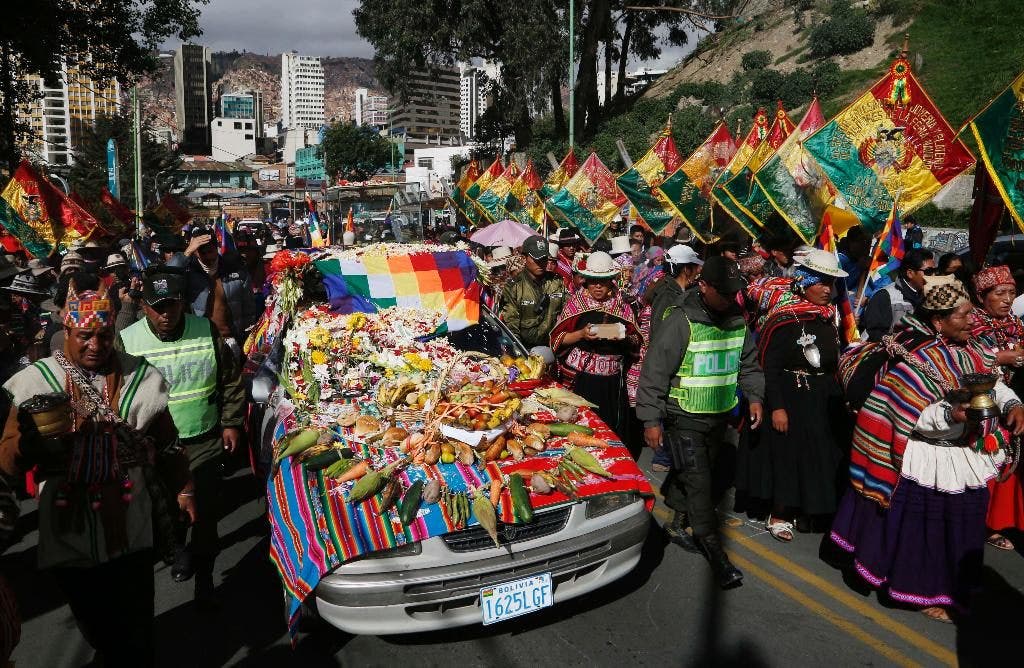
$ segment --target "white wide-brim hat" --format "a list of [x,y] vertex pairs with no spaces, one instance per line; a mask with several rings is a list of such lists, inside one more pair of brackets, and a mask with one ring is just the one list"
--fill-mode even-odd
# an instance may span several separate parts
[[578,270],[578,273],[585,278],[600,279],[607,279],[617,277],[620,273],[620,268],[608,253],[601,251],[596,251],[588,255],[584,268]]
[[611,238],[611,249],[609,250],[609,254],[614,257],[615,256],[631,252],[630,241],[629,236],[619,236]]
[[816,273],[837,278],[846,278],[849,274],[840,267],[838,259],[834,254],[821,249],[811,248],[794,257],[794,263]]

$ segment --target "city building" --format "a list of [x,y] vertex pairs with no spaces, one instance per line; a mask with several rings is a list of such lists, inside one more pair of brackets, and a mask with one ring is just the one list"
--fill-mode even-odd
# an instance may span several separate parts
[[452,157],[469,158],[472,146],[434,146],[427,148],[417,148],[413,150],[413,156],[411,164],[405,168],[405,179],[408,184],[419,183],[418,192],[423,192],[426,199],[434,199],[445,196],[451,190],[453,183]]
[[410,152],[413,148],[434,145],[461,145],[460,115],[461,101],[461,77],[457,70],[438,68],[428,71],[414,70],[407,76],[405,92],[393,98],[395,102],[390,115],[388,133],[395,140],[405,143],[406,157],[411,157]]
[[192,44],[182,44],[174,53],[174,70],[176,115],[181,149],[185,154],[209,155],[211,142],[210,123],[213,113],[210,95],[210,77],[211,53],[210,48]]
[[246,164],[236,161],[221,161],[204,158],[196,159],[185,159],[175,171],[179,183],[185,185],[187,190],[192,190],[200,194],[208,192],[217,193],[236,193],[242,190],[249,190],[253,188],[253,170]]
[[240,159],[258,152],[258,134],[263,127],[250,118],[239,118],[217,117],[211,122],[211,137],[212,143],[211,156],[214,160],[223,161],[231,161]]
[[388,97],[381,95],[372,95],[368,89],[360,88],[355,91],[354,112],[353,118],[356,126],[368,125],[381,130],[386,129],[388,122]]
[[600,105],[606,105],[615,94],[617,90],[618,80],[618,70],[612,70],[610,77],[610,89],[606,92],[605,88],[606,78],[606,73],[602,71],[597,72],[597,98]]
[[320,147],[316,145],[301,148],[296,151],[294,169],[294,175],[296,179],[305,179],[308,185],[314,183],[318,184],[327,179],[326,175],[324,161],[320,153]]
[[229,93],[221,96],[221,114],[222,118],[251,119],[255,121],[256,137],[262,137],[264,133],[264,118],[263,97],[261,92],[250,90],[251,91]]
[[277,136],[278,151],[280,160],[285,163],[292,164],[296,163],[296,152],[300,149],[310,146],[318,145],[320,140],[320,134],[319,130],[300,128],[295,128],[281,129]]
[[478,121],[483,114],[493,103],[493,99],[487,92],[490,82],[498,81],[500,74],[500,69],[496,64],[486,61],[482,65],[460,64],[460,130],[463,140],[468,141],[474,138],[478,129]]
[[72,164],[74,160],[73,151],[80,146],[84,133],[93,126],[98,115],[116,115],[120,107],[120,88],[116,80],[94,80],[81,70],[80,65],[64,62],[55,81],[47,81],[36,75],[25,76],[25,81],[38,90],[40,96],[26,104],[19,105],[17,112],[19,119],[29,125],[30,135],[24,145],[25,150],[34,157],[50,165],[59,166]]
[[293,128],[318,129],[325,123],[324,98],[324,71],[319,57],[303,56],[294,51],[282,54],[281,87],[281,96],[282,124],[284,128]]

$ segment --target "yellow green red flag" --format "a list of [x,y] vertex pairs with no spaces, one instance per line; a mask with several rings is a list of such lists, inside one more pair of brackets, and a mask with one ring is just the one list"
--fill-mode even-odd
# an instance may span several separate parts
[[723,122],[719,122],[705,141],[657,189],[677,217],[681,219],[702,242],[711,243],[718,239],[711,227],[711,211],[710,190],[724,172],[737,150],[734,140],[728,128]]
[[27,251],[35,257],[42,258],[51,254],[59,242],[88,237],[96,228],[96,220],[51,184],[26,161],[22,160],[5,188],[0,195],[0,224],[25,247]]
[[476,180],[465,192],[467,198],[474,201],[487,189],[491,182],[498,178],[504,172],[504,168],[498,156],[487,169]]
[[617,185],[641,218],[655,234],[661,234],[672,220],[673,216],[672,208],[657,189],[682,163],[682,159],[676,147],[671,131],[670,121],[663,130],[655,143],[647,153],[616,179]]
[[885,223],[896,201],[901,217],[926,203],[948,182],[974,165],[975,159],[936,107],[914,75],[906,58],[901,56],[893,62],[885,76],[822,128],[806,139],[804,145],[869,233],[874,233]]
[[752,127],[741,144],[737,148],[736,152],[728,165],[711,189],[711,198],[751,236],[756,236],[760,233],[757,223],[749,218],[734,202],[722,187],[743,170],[756,150],[767,138],[769,130],[768,117],[765,108],[759,108],[754,116]]
[[579,163],[572,147],[568,152],[559,165],[559,167],[552,172],[545,181],[541,190],[542,199],[548,199],[556,192],[562,188],[575,174],[579,167]]
[[554,217],[576,227],[589,244],[593,244],[601,235],[627,200],[616,185],[614,175],[593,151],[568,182],[547,201],[548,208]]
[[480,176],[479,164],[476,160],[472,160],[458,182],[449,195],[449,199],[457,214],[461,214],[471,225],[477,225],[479,218],[479,212],[473,204],[465,195],[468,190]]
[[528,160],[527,165],[512,188],[511,195],[518,201],[518,206],[513,212],[515,220],[539,230],[543,228],[546,213],[543,201],[539,192],[543,185],[532,160]]
[[489,222],[494,223],[509,217],[508,208],[514,207],[514,203],[509,200],[512,187],[519,176],[520,172],[518,165],[511,159],[508,165],[499,177],[493,180],[481,194],[476,198],[476,204]]
[[1021,73],[1005,90],[971,120],[970,128],[980,148],[983,161],[993,183],[999,192],[1010,213],[1020,228],[1024,231],[1024,73]]

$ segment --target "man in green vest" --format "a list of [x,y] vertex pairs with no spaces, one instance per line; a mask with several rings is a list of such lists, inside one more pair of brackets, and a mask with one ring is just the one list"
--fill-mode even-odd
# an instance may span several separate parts
[[652,449],[667,448],[672,456],[672,467],[662,487],[666,505],[675,511],[672,520],[665,528],[671,540],[691,552],[704,551],[721,588],[737,586],[744,576],[729,560],[718,537],[712,481],[712,463],[723,440],[729,415],[737,405],[737,386],[749,401],[749,427],[756,428],[761,424],[764,377],[757,361],[757,350],[735,298],[743,283],[736,263],[718,255],[705,261],[696,290],[687,290],[679,301],[651,317],[662,319],[650,341],[638,385],[636,412],[643,424],[645,441]]
[[155,265],[148,268],[143,278],[143,309],[146,317],[120,332],[120,345],[126,352],[144,358],[161,372],[170,386],[168,406],[181,442],[187,453],[194,482],[195,503],[199,517],[192,527],[191,545],[185,547],[187,527],[181,529],[172,577],[179,583],[195,575],[195,599],[202,605],[213,605],[213,568],[218,544],[216,504],[221,480],[221,458],[225,450],[234,454],[240,443],[245,407],[245,393],[236,359],[209,319],[185,313],[185,272],[176,266]]

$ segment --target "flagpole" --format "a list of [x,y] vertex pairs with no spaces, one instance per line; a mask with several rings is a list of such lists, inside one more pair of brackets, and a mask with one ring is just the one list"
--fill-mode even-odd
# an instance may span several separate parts
[[142,235],[142,179],[141,156],[141,135],[140,102],[138,92],[138,85],[132,87],[133,124],[134,184],[136,220],[136,234],[140,239]]
[[574,0],[569,0],[569,146],[571,150],[574,146],[575,94],[574,88],[575,84],[574,51],[574,24],[575,4]]

